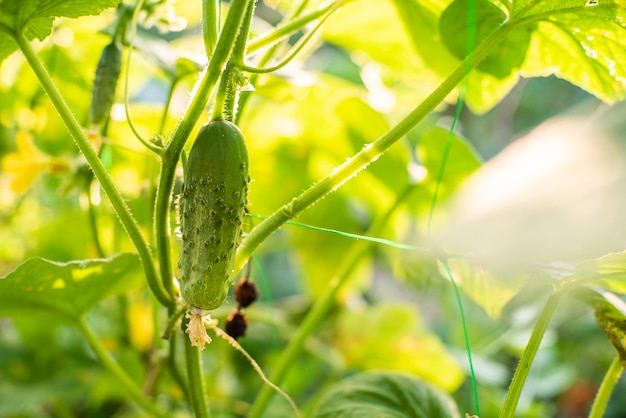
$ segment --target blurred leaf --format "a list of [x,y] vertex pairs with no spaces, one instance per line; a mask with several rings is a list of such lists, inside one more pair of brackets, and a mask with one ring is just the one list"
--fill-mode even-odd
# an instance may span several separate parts
[[509,273],[506,277],[492,272],[471,264],[465,259],[450,259],[448,262],[452,273],[457,284],[463,288],[464,293],[468,295],[474,302],[481,306],[490,317],[496,319],[500,317],[502,310],[506,305],[518,292],[527,281],[528,279],[527,275]]
[[133,46],[138,50],[141,51],[144,56],[158,68],[167,74],[168,78],[172,80],[178,80],[187,75],[199,72],[206,63],[201,61],[201,56],[194,56],[174,47],[171,43],[154,33],[140,30]]
[[[81,16],[96,15],[108,8],[116,6],[121,0],[1,0],[0,5],[0,24],[16,32],[22,31],[28,40],[38,39],[43,40],[50,34],[54,20],[58,17],[76,18]],[[0,31],[0,63],[9,55],[17,49],[17,45],[11,36],[4,31]]]
[[62,377],[58,377],[42,382],[36,383],[30,382],[26,385],[15,384],[14,382],[3,381],[0,385],[0,415],[4,417],[16,417],[20,416],[27,417],[40,417],[50,416],[45,411],[45,405],[60,402],[67,404],[75,401],[83,394],[87,382],[78,382],[75,378]]
[[384,369],[404,371],[420,377],[447,391],[455,391],[464,379],[464,374],[454,360],[447,352],[439,338],[426,329],[421,323],[414,309],[410,306],[399,304],[394,305],[380,304],[369,308],[345,312],[338,321],[335,346],[343,353],[347,366],[363,369]]
[[478,154],[467,141],[443,128],[437,127],[421,135],[419,139],[416,152],[419,160],[427,171],[427,176],[423,184],[427,191],[433,194],[447,141],[451,138],[451,144],[439,189],[439,199],[443,200],[456,189],[471,174],[481,166],[482,162]]
[[614,253],[596,259],[583,262],[576,267],[575,276],[584,281],[591,279],[594,286],[599,286],[608,290],[622,294],[626,294],[626,252]]
[[[425,63],[428,67],[433,69],[439,74],[443,76],[453,70],[458,64],[458,57],[454,57],[446,48],[442,48],[442,43],[441,34],[438,26],[440,25],[440,16],[445,5],[439,2],[412,0],[394,0],[394,4],[397,9],[397,17],[402,21],[404,28],[410,39],[416,52],[424,59]],[[425,43],[425,39],[430,40]]]
[[389,2],[377,0],[362,0],[346,6],[346,13],[337,14],[329,19],[323,28],[324,39],[334,44],[342,47],[350,51],[362,51],[376,61],[400,73],[406,73],[423,70],[424,66],[420,56],[415,54],[402,27],[394,22],[397,18]]
[[0,312],[9,315],[36,310],[46,311],[72,317],[77,317],[85,313],[101,300],[112,295],[125,292],[137,287],[139,283],[136,274],[134,279],[129,279],[128,274],[135,271],[139,266],[138,257],[134,254],[121,254],[110,258],[59,263],[39,258],[32,258],[26,261],[0,280]]
[[621,313],[609,303],[604,302],[597,305],[595,311],[595,316],[597,324],[604,330],[612,344],[618,352],[623,368],[626,369],[626,316],[622,313]]
[[427,383],[406,374],[379,371],[363,373],[347,378],[333,386],[320,400],[316,409],[312,414],[311,418],[372,418],[376,417],[395,418],[455,418],[460,417],[456,404],[448,395],[431,386]]

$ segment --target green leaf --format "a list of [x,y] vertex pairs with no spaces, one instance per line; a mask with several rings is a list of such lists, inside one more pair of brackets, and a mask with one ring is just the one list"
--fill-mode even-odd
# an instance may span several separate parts
[[626,369],[626,317],[610,304],[611,303],[604,302],[597,304],[595,311],[595,316],[597,324],[604,330],[612,344],[618,352],[623,369]]
[[345,379],[337,384],[321,398],[316,409],[310,418],[372,418],[376,417],[393,418],[455,418],[460,417],[456,404],[448,395],[423,381],[405,374],[380,371],[363,373]]
[[595,6],[586,0],[550,1],[535,1],[526,0],[513,3],[513,17],[511,24],[536,25],[521,74],[526,77],[547,76],[553,74],[578,86],[608,103],[612,103],[626,98],[626,17],[626,4],[623,0],[601,1]]
[[[0,25],[14,33],[22,31],[28,40],[38,39],[43,40],[50,34],[54,20],[59,17],[77,18],[82,16],[97,15],[107,8],[113,7],[120,3],[120,0],[0,0]],[[0,30],[0,63],[9,55],[17,49],[17,45],[13,39],[11,33]]]
[[[521,66],[524,60],[531,38],[531,26],[522,26],[511,33],[491,51],[485,60],[478,64],[478,69],[494,76],[499,79],[503,79]],[[439,23],[443,44],[458,58],[463,60],[468,53],[468,27],[472,22],[468,18],[468,5],[467,0],[454,0],[442,14]],[[475,31],[475,38],[473,42],[472,49],[483,41],[507,20],[507,15],[502,9],[489,0],[475,0],[475,28],[469,28]]]
[[138,256],[125,253],[106,259],[83,260],[66,263],[59,263],[40,258],[32,258],[27,260],[12,272],[0,279],[0,313],[11,315],[34,310],[56,313],[72,318],[77,318],[92,308],[95,304],[111,295],[122,293],[137,287],[141,283],[137,274],[129,278],[129,273],[136,273],[139,266]]

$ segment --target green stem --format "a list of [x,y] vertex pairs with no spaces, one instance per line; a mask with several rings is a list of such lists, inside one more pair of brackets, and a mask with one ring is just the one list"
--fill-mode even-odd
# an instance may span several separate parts
[[126,58],[126,64],[124,86],[124,106],[126,119],[129,127],[134,136],[138,139],[141,144],[151,151],[159,155],[161,155],[163,151],[162,147],[158,146],[150,141],[143,138],[137,129],[132,119],[129,100],[129,76],[134,45],[136,38],[136,32],[137,20],[140,12],[143,8],[145,0],[139,0],[133,10],[133,11],[130,23],[131,32],[126,34],[129,43]]
[[169,220],[171,201],[176,168],[181,153],[185,143],[196,123],[204,111],[208,99],[212,93],[228,59],[241,25],[249,0],[233,0],[222,32],[217,43],[213,56],[207,68],[203,73],[189,105],[175,129],[163,154],[161,170],[155,208],[155,230],[161,275],[165,289],[172,295],[174,294],[174,287],[171,264],[170,243],[170,224]]
[[604,414],[614,388],[622,374],[623,368],[619,357],[617,355],[609,367],[598,391],[590,412],[589,418],[602,418]]
[[561,285],[553,290],[546,302],[536,322],[527,345],[516,368],[513,378],[506,397],[503,408],[500,414],[500,418],[513,418],[523,388],[531,367],[532,363],[555,310],[561,298],[565,294],[566,286]]
[[[240,31],[232,51],[231,57],[224,72],[223,78],[220,87],[223,88],[223,103],[221,103],[221,117],[235,123],[238,108],[238,102],[240,93],[239,88],[242,77],[239,71],[233,64],[235,62],[243,61],[246,51],[246,47],[254,13],[255,7],[255,2],[251,1],[248,6]],[[218,88],[218,93],[216,99],[216,109],[220,98],[220,91]]]
[[220,0],[202,0],[202,27],[203,37],[207,60],[210,60],[218,40],[219,27],[220,21]]
[[88,200],[88,208],[89,222],[90,228],[92,232],[94,245],[99,258],[105,258],[105,253],[102,246],[98,229],[97,224],[97,218],[96,209],[92,200],[91,183],[92,185],[91,175],[90,180],[86,186],[85,189],[86,196]]
[[[245,92],[241,92],[238,103],[238,107],[233,119],[235,124],[239,124],[239,120],[241,117],[242,112],[251,96],[250,90]],[[274,43],[263,55],[260,59],[257,64],[260,67],[264,67],[274,56],[278,50],[280,45],[279,43]],[[296,20],[307,6],[309,1],[307,0],[303,0],[293,13],[289,14],[287,18],[288,21],[292,21]],[[249,80],[250,85],[255,86],[259,77],[259,73],[253,73]],[[239,56],[234,54],[233,57],[238,62],[242,63],[245,61],[245,57],[244,53]],[[334,8],[326,9],[329,14],[340,7],[341,3]]]
[[104,348],[97,337],[82,317],[77,320],[78,328],[89,344],[98,358],[101,364],[111,373],[115,376],[128,392],[129,396],[135,400],[139,406],[147,412],[150,416],[161,417],[167,416],[159,411],[151,400],[146,397],[135,383],[126,373],[123,369],[111,356]]
[[226,98],[229,93],[229,87],[231,83],[231,72],[230,67],[228,64],[220,80],[216,94],[214,103],[213,108],[213,112],[211,118],[214,121],[220,121],[224,120],[224,105],[226,101]]
[[[177,342],[179,337],[179,333],[173,333],[169,341],[169,346],[168,367],[171,375],[173,379],[178,385],[184,394],[188,402],[191,403],[191,397],[190,392],[187,381],[183,377],[183,375],[179,369],[179,366],[176,361],[177,355]],[[186,336],[183,337],[187,340]]]
[[143,267],[150,288],[160,302],[164,305],[170,305],[174,302],[171,297],[160,284],[151,256],[148,246],[141,233],[137,223],[96,153],[90,144],[84,132],[75,116],[70,109],[45,68],[28,41],[22,33],[12,33],[15,39],[46,93],[47,93],[78,147],[85,157],[89,165],[99,182],[137,251]]
[[308,43],[327,19],[331,16],[333,11],[337,10],[339,8],[335,8],[330,10],[327,14],[323,16],[313,29],[310,30],[293,48],[291,52],[282,61],[275,65],[270,67],[260,68],[245,65],[243,59],[237,64],[243,71],[262,74],[274,72],[282,68],[291,62],[297,55]]
[[256,227],[247,235],[238,249],[234,266],[234,271],[239,271],[259,245],[271,234],[287,221],[293,218],[322,198],[334,191],[376,159],[392,145],[406,134],[438,105],[463,79],[467,72],[468,68],[473,68],[484,59],[497,43],[501,41],[513,27],[509,25],[504,25],[494,32],[469,55],[439,87],[432,93],[415,109],[411,112],[394,127],[378,139],[365,147],[359,152],[340,166],[335,168],[330,174],[310,187],[300,195],[284,205]]
[[[315,303],[297,330],[296,335],[291,338],[288,346],[283,352],[276,365],[270,378],[274,384],[280,386],[292,365],[297,364],[296,358],[302,349],[308,337],[316,328],[334,304],[337,293],[348,279],[364,255],[373,246],[371,241],[357,241],[350,249],[338,271],[330,282],[325,292]],[[415,188],[415,184],[411,184],[403,190],[394,203],[383,216],[378,219],[376,223],[372,224],[366,235],[378,235],[391,216]],[[263,416],[266,408],[275,393],[269,386],[264,386],[258,396],[249,413],[248,418],[259,418]]]
[[[188,376],[191,402],[196,418],[211,418],[208,402],[206,395],[206,386],[203,378],[201,352],[199,348],[191,345],[190,339],[185,337],[184,340],[186,364]],[[189,319],[185,318],[182,323],[184,329],[186,329]]]
[[159,126],[158,135],[163,135],[164,128],[167,121],[167,118],[175,90],[180,78],[171,80],[171,81],[164,107]]
[[252,54],[257,51],[267,46],[271,45],[296,32],[307,26],[311,22],[331,12],[349,2],[351,0],[338,0],[338,1],[330,3],[313,11],[308,14],[296,19],[290,21],[284,25],[277,28],[273,31],[258,37],[250,42],[247,49],[248,54]]

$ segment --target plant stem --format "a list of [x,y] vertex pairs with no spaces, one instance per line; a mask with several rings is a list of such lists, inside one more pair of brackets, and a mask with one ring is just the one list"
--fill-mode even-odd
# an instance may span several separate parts
[[[170,351],[169,349],[168,363],[168,367],[171,375],[174,380],[178,385],[184,394],[188,402],[191,403],[191,395],[189,389],[188,382],[183,378],[183,374],[180,372],[179,367],[176,361],[177,353],[177,341],[179,337],[179,333],[173,333],[169,341]],[[183,337],[187,340],[186,336]]]
[[226,101],[226,98],[229,93],[229,87],[231,83],[231,74],[230,65],[227,65],[220,79],[215,97],[215,100],[213,106],[213,112],[211,118],[214,121],[220,121],[224,120],[224,105]]
[[308,25],[311,22],[340,7],[349,1],[343,0],[333,2],[329,3],[299,18],[292,20],[284,25],[277,28],[273,31],[258,37],[250,42],[247,49],[248,53],[251,54],[265,47],[275,43],[301,29]]
[[[248,6],[242,23],[242,27],[238,35],[232,51],[231,56],[222,76],[222,79],[216,97],[215,109],[221,110],[221,117],[234,123],[237,114],[240,91],[240,83],[243,78],[239,71],[233,64],[235,62],[243,61],[245,55],[247,43],[255,8],[255,2],[251,1]],[[220,92],[223,88],[223,101],[221,102]],[[218,111],[214,110],[214,121]]]
[[166,415],[161,412],[155,407],[153,402],[144,395],[132,379],[126,373],[123,369],[111,356],[104,348],[97,337],[81,316],[77,321],[78,328],[89,344],[103,366],[118,379],[128,392],[129,396],[135,400],[140,407],[146,411],[149,415],[157,417],[165,417]]
[[256,227],[247,235],[238,249],[234,266],[234,271],[239,271],[255,250],[269,235],[275,231],[287,221],[293,218],[322,198],[336,190],[343,184],[376,159],[392,145],[406,134],[438,105],[463,79],[469,68],[474,68],[506,35],[513,27],[509,25],[504,25],[495,31],[470,54],[438,88],[394,127],[375,141],[369,144],[343,164],[337,167],[327,176],[316,183],[290,202],[284,205]]
[[[309,335],[313,332],[334,304],[336,295],[343,285],[349,278],[363,256],[372,247],[372,242],[360,240],[356,242],[345,257],[338,271],[330,282],[326,290],[315,303],[304,319],[279,359],[270,378],[273,383],[279,386],[287,374],[291,366],[296,364],[295,359],[300,352]],[[413,183],[405,188],[385,214],[372,224],[366,235],[379,235],[382,228],[388,221],[395,211],[416,187]],[[274,394],[270,387],[264,385],[249,413],[248,418],[261,418]]]
[[173,303],[173,299],[164,289],[158,279],[148,246],[142,235],[137,223],[96,153],[90,144],[84,132],[75,116],[70,109],[45,68],[28,41],[22,33],[12,33],[15,39],[42,86],[52,102],[78,147],[85,157],[94,174],[111,203],[111,204],[137,251],[143,267],[149,286],[161,304],[168,306]]
[[[206,389],[202,369],[202,361],[200,347],[192,346],[190,339],[185,336],[184,341],[186,365],[189,384],[189,391],[191,402],[196,418],[211,418],[208,402],[206,395]],[[185,318],[182,322],[184,330],[188,326],[189,319]]]
[[561,285],[553,290],[546,302],[535,324],[528,343],[523,353],[517,366],[502,409],[500,414],[500,418],[513,418],[520,396],[533,361],[554,312],[561,298],[565,292],[566,286]]
[[605,376],[597,393],[588,418],[602,418],[604,414],[614,388],[622,374],[623,368],[619,356],[616,356],[609,367]]
[[314,28],[309,31],[292,49],[292,50],[282,61],[275,65],[270,67],[261,67],[263,66],[255,67],[245,65],[243,58],[237,65],[244,71],[254,73],[264,74],[274,72],[282,68],[291,62],[297,55],[309,42],[324,23],[331,15],[333,11],[337,10],[339,8],[334,8],[321,18]]
[[207,60],[210,60],[217,42],[218,38],[220,19],[220,0],[202,0],[202,27],[203,37]]
[[105,258],[106,256],[104,250],[102,246],[98,229],[97,224],[98,224],[97,219],[96,208],[93,202],[92,197],[91,184],[92,186],[92,179],[90,175],[90,181],[86,184],[85,190],[86,196],[88,200],[88,207],[89,223],[90,227],[93,237],[93,241],[97,254],[99,258]]
[[155,219],[155,231],[160,270],[164,286],[171,296],[175,293],[171,265],[170,242],[170,224],[169,220],[171,200],[177,163],[185,143],[196,123],[202,114],[228,59],[241,25],[249,0],[233,0],[223,29],[208,67],[202,74],[189,105],[172,135],[162,157],[162,164],[156,200],[154,219]]

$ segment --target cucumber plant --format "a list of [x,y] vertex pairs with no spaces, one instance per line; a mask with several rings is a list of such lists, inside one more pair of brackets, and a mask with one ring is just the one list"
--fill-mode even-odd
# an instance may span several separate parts
[[[19,49],[82,154],[110,205],[97,207],[98,193],[80,197],[73,209],[91,206],[91,230],[116,253],[125,247],[115,227],[112,234],[97,225],[118,218],[139,257],[127,255],[81,262],[56,263],[34,258],[0,280],[0,312],[13,317],[21,330],[24,309],[69,320],[134,404],[151,416],[171,416],[185,409],[200,417],[210,417],[209,398],[221,416],[280,416],[283,406],[271,403],[277,383],[299,392],[297,397],[311,417],[396,415],[409,408],[413,416],[458,417],[463,412],[479,416],[477,390],[472,405],[463,389],[453,398],[431,386],[435,383],[452,393],[460,387],[465,373],[451,365],[438,374],[414,359],[392,363],[399,351],[380,351],[380,347],[435,347],[424,356],[427,364],[454,364],[438,337],[420,327],[414,308],[380,307],[375,297],[352,298],[350,283],[373,245],[388,245],[409,253],[423,274],[452,281],[462,274],[463,286],[457,291],[485,306],[522,293],[501,283],[489,287],[470,262],[449,262],[445,252],[396,243],[405,237],[389,232],[394,225],[416,225],[417,235],[428,235],[420,219],[432,217],[438,197],[451,193],[480,163],[454,130],[463,106],[459,105],[451,132],[427,124],[438,117],[441,104],[458,94],[474,112],[485,112],[496,106],[522,77],[557,75],[610,104],[626,98],[624,61],[626,5],[618,0],[581,1],[415,0],[337,0],[322,4],[299,0],[263,6],[251,0],[179,2],[166,1],[73,0],[55,2],[0,0],[1,89],[21,62],[7,56]],[[208,328],[241,339],[249,323],[242,310],[252,314],[250,329],[266,313],[246,308],[258,295],[246,275],[234,289],[236,306],[221,332],[216,318],[226,318],[229,291],[239,273],[269,239],[297,247],[303,264],[322,277],[323,289],[312,287],[306,305],[293,308],[293,320],[278,323],[285,347],[275,361],[262,364],[273,371],[261,389],[240,378],[230,394],[246,390],[245,402],[225,402],[220,383],[233,381],[233,375],[206,373],[230,355],[217,343],[204,352]],[[559,276],[543,270],[549,292],[509,386],[506,378],[493,399],[505,399],[484,416],[514,417],[535,356],[558,304],[570,293],[597,308],[597,321],[615,343],[624,340],[619,322],[626,311],[615,295],[625,293],[618,277],[626,272],[626,260],[620,252],[573,267],[570,273]],[[92,81],[90,114],[78,114],[88,103],[72,93],[84,83],[54,66],[74,58],[64,48],[64,23],[53,29],[53,17],[76,18],[100,14],[113,31],[92,73],[83,77]],[[170,80],[159,123],[154,124],[153,98],[128,102],[137,108],[135,125],[165,141],[124,142],[130,120],[107,122],[120,76],[122,45],[129,54],[142,53],[146,61],[128,66],[132,81],[143,78],[158,86],[164,71]],[[344,247],[317,248],[314,239],[274,238],[277,230],[300,215],[327,222],[342,220],[356,229],[370,224],[367,235],[319,229],[353,239]],[[37,119],[43,99],[37,94],[8,111],[14,100],[0,100],[0,115],[17,114],[16,118],[0,117],[0,135],[17,129],[6,121],[37,132],[43,140],[61,129],[48,129]],[[332,356],[339,351],[355,370],[379,365],[406,370],[415,376],[392,372],[363,373],[347,379],[323,395],[317,389],[344,372]],[[289,63],[314,50],[316,66],[330,50],[343,63],[325,74],[306,67],[292,71]],[[607,411],[608,397],[620,374],[617,361],[610,366],[591,413],[595,418]],[[114,155],[95,152],[80,121],[105,126]],[[124,338],[107,348],[92,328],[117,321]],[[156,304],[139,302],[138,281],[120,279],[138,265]],[[186,108],[176,108],[184,74],[199,73]],[[139,173],[146,186],[139,198],[122,185],[129,171]],[[295,383],[288,376],[302,361],[322,367],[300,367],[316,384]],[[204,43],[200,57],[177,51],[201,32]],[[367,174],[378,181],[356,187],[343,185],[380,158]],[[275,171],[256,168],[264,151],[275,161],[276,184],[267,185]],[[272,214],[242,232],[245,218],[259,208]],[[41,166],[34,144],[20,145],[21,157]],[[198,25],[181,33],[175,7]],[[80,410],[65,410],[61,394],[54,415],[78,417]],[[136,145],[155,152],[128,157],[121,149]],[[45,40],[52,31],[55,35],[45,51],[37,52],[32,40]],[[112,398],[121,417],[135,413],[119,406],[120,393],[118,387]],[[354,306],[372,305],[367,316],[354,320]],[[3,171],[18,170],[20,158],[6,158]],[[111,314],[108,295],[117,295],[121,313]],[[173,233],[177,194],[181,240]],[[20,83],[11,93],[20,98],[33,89]],[[251,334],[249,347],[260,359],[264,354]],[[343,80],[325,87],[332,71],[341,72]],[[246,211],[248,190],[260,201]],[[77,35],[74,42],[88,52],[91,44]],[[331,196],[339,202],[332,211],[322,212]],[[386,166],[381,154],[403,154]],[[305,177],[318,179],[310,187],[298,181]],[[391,234],[391,240],[372,239],[369,235]],[[408,323],[413,327],[402,335],[393,334]],[[476,298],[476,287],[493,294]],[[355,198],[341,200],[340,187]],[[273,201],[273,195],[287,198],[283,206]],[[324,324],[330,330],[309,338]],[[429,208],[429,215],[405,207]],[[346,97],[346,90],[357,91],[361,97]],[[145,381],[139,383],[139,366],[145,371]],[[426,97],[417,85],[432,88]],[[211,121],[197,127],[208,112]],[[381,201],[393,203],[381,213]],[[250,183],[250,172],[263,174]],[[399,106],[389,105],[389,91]],[[17,72],[16,84],[28,75]],[[67,26],[79,33],[85,26]],[[397,141],[412,145],[400,150]],[[397,183],[379,191],[384,182]],[[154,63],[159,70],[146,74]],[[381,336],[368,337],[374,328]],[[54,80],[43,62],[54,70]],[[198,61],[207,65],[197,72]]]

